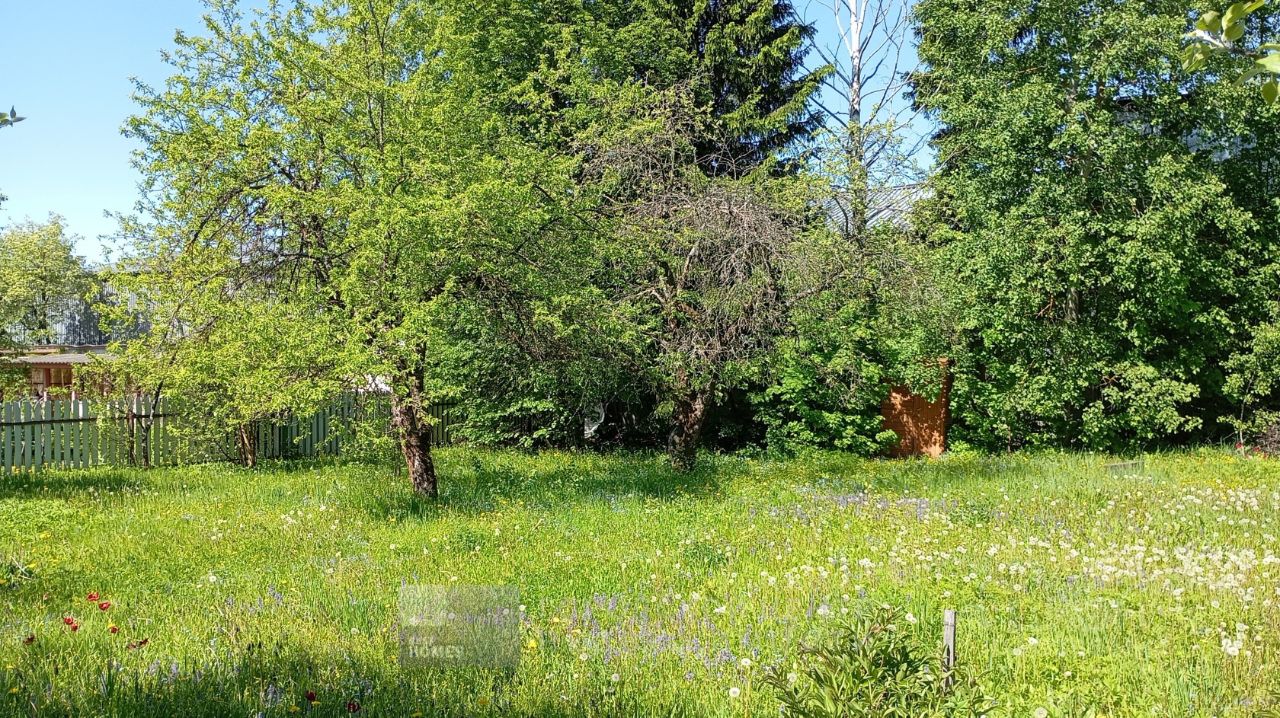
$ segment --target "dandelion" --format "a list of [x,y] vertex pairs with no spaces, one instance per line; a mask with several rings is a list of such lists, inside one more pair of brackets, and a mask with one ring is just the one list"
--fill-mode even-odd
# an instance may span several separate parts
[[586,662],[589,658],[588,653],[584,652],[579,655],[579,660]]
[[743,657],[740,661],[740,665],[744,668],[750,668],[752,664],[751,658]]
[[905,614],[905,620],[909,623],[913,625],[917,623],[917,618],[911,613],[909,612]]
[[741,689],[735,686],[729,689],[728,694],[730,699],[737,699],[741,694]]
[[1038,640],[1034,637],[1028,637],[1027,641],[1029,645],[1034,646],[1038,645]]
[[621,678],[619,673],[614,673],[610,676],[610,680],[615,683],[620,681]]
[[1047,718],[1048,714],[1048,710],[1043,707],[1038,707],[1034,712],[1034,718]]

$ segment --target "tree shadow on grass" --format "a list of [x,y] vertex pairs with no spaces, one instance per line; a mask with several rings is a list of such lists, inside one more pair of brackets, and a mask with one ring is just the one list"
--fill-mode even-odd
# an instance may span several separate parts
[[91,491],[124,493],[152,487],[143,471],[135,469],[91,468],[89,469],[55,470],[11,475],[0,479],[0,499],[13,498],[25,499],[36,498],[57,498],[64,499],[82,496]]
[[[42,638],[22,647],[17,669],[11,672],[24,688],[3,697],[5,715],[111,715],[143,718],[181,716],[192,718],[264,715],[470,716],[479,713],[537,717],[591,715],[605,713],[647,714],[634,698],[622,698],[606,686],[570,703],[548,689],[545,696],[524,683],[539,676],[536,672],[471,666],[450,668],[403,667],[394,659],[376,662],[343,648],[338,638],[321,653],[293,642],[246,643],[213,659],[174,658],[163,651],[163,636],[156,636],[142,646],[126,642],[79,651],[73,665],[68,666],[66,650],[57,639]],[[661,712],[668,715],[675,706],[665,706]],[[51,694],[48,686],[59,687]]]
[[453,514],[472,515],[492,511],[503,505],[517,504],[534,508],[554,508],[573,502],[597,502],[611,504],[627,499],[678,500],[713,496],[730,476],[748,470],[741,461],[727,457],[707,456],[695,471],[678,472],[670,468],[663,457],[649,453],[617,453],[606,455],[584,453],[550,452],[525,454],[462,449],[439,451],[437,468],[440,479],[440,498],[434,501],[413,492],[402,472],[388,478],[390,490],[373,495],[367,509],[374,515],[402,515],[427,518]]
[[392,464],[371,464],[328,459],[261,462],[254,470],[225,463],[149,469],[92,469],[45,471],[0,479],[0,498],[74,498],[109,492],[120,494],[143,490],[161,493],[200,486],[219,491],[221,483],[244,481],[260,485],[289,480],[317,468],[323,481],[332,481],[335,473],[348,485],[345,498],[374,517],[407,516],[428,518],[454,514],[474,515],[490,512],[501,506],[515,504],[536,508],[553,508],[576,502],[614,503],[633,498],[664,501],[706,497],[716,494],[727,479],[753,471],[747,461],[708,453],[695,471],[675,472],[660,453],[619,452],[607,454],[559,451],[533,453],[458,447],[438,450],[436,459],[441,496],[435,501],[414,493],[401,468]]

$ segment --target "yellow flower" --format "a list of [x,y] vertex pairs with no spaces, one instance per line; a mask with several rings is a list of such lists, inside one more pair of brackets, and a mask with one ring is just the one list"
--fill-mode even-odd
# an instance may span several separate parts
[[421,710],[417,710],[411,714],[411,718],[420,718],[424,715],[422,711]]
[[12,687],[8,692],[12,695],[16,694],[19,692],[19,688],[17,687]]
[[297,713],[301,711],[300,707],[295,704],[296,705],[292,705],[287,709],[291,713]]
[[477,699],[477,704],[482,707],[489,705],[489,699],[483,696]]
[[534,639],[530,638],[525,645],[531,650],[536,649],[538,644]]

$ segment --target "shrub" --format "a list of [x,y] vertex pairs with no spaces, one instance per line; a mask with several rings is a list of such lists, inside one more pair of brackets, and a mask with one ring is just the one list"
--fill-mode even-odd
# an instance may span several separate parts
[[1262,431],[1259,436],[1257,442],[1257,449],[1267,456],[1276,457],[1280,457],[1280,422],[1273,422]]
[[975,679],[955,674],[951,687],[946,685],[940,650],[927,646],[914,622],[896,608],[882,606],[865,611],[818,644],[802,648],[793,670],[785,675],[775,672],[766,679],[777,691],[784,708],[783,714],[808,718],[915,718],[985,716],[995,703],[985,695]]

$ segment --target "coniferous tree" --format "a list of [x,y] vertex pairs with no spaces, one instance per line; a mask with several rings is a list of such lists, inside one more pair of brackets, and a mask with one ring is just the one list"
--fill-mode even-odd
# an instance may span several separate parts
[[695,100],[705,106],[712,120],[709,133],[696,143],[698,163],[707,174],[742,176],[811,135],[821,124],[821,118],[811,102],[827,70],[806,68],[805,61],[814,28],[801,20],[790,0],[671,0],[670,12],[674,22],[681,28],[689,57],[688,73],[694,84]]

